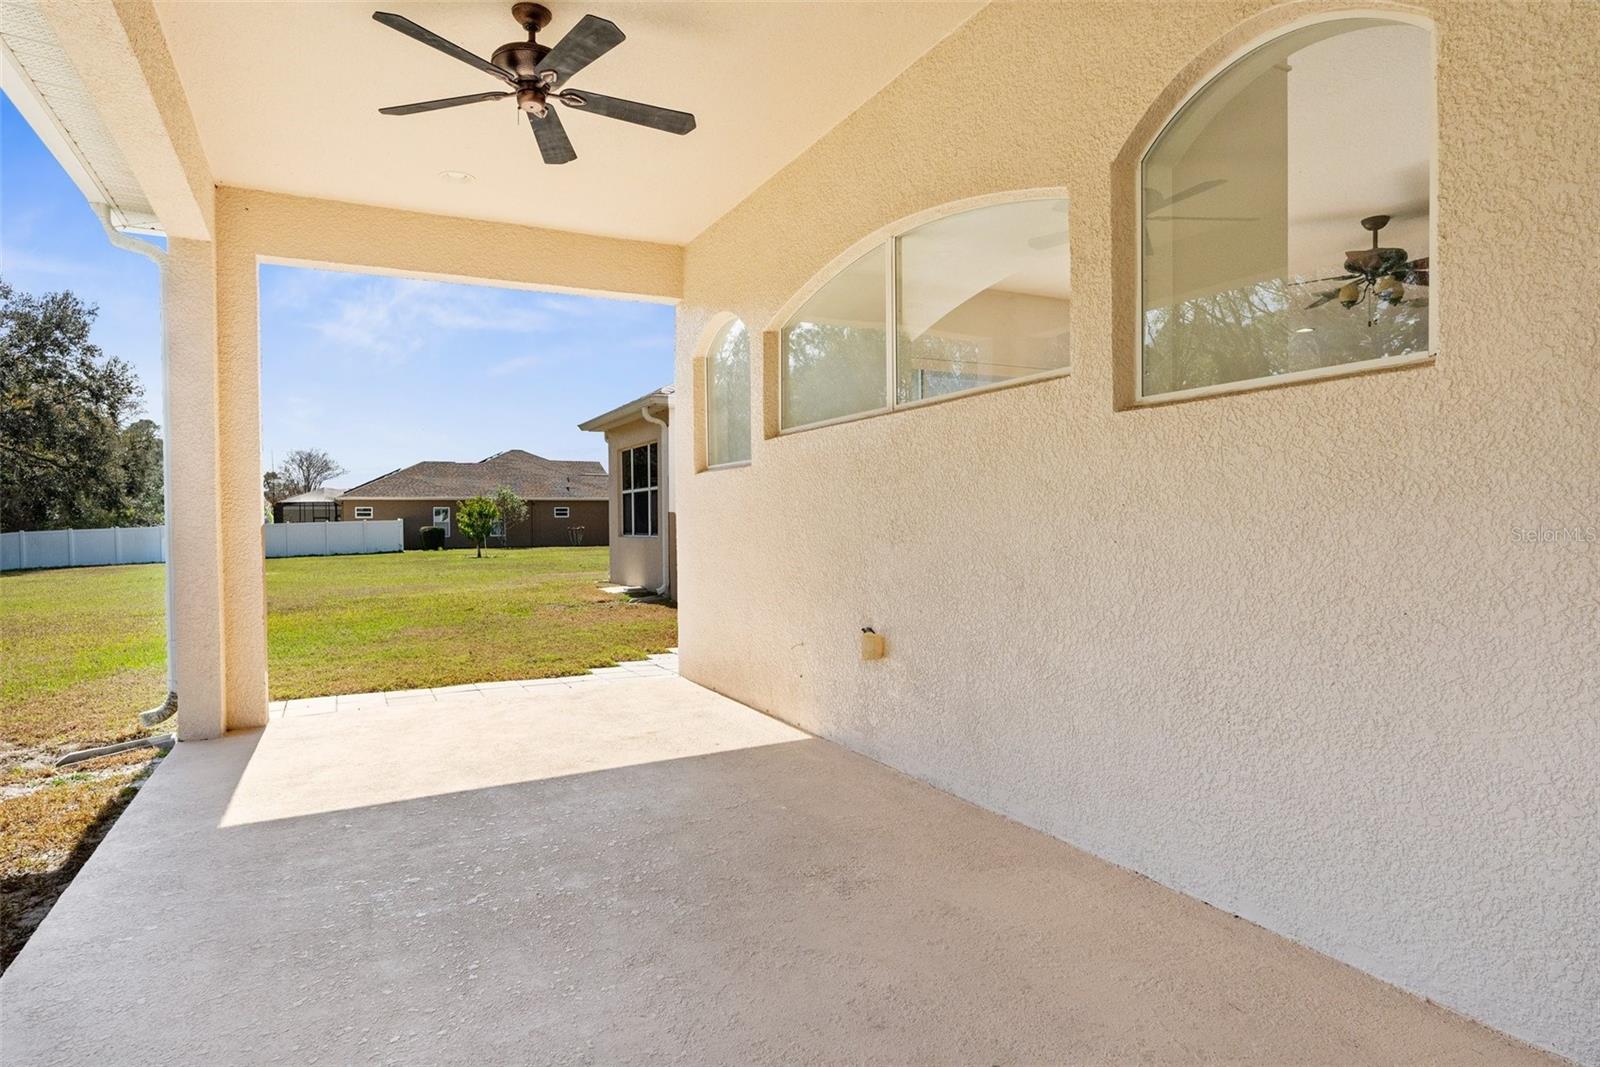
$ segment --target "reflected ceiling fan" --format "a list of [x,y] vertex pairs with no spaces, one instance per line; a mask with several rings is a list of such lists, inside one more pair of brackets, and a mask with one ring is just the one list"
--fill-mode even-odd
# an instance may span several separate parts
[[[1197,183],[1173,194],[1169,197],[1148,186],[1142,187],[1144,216],[1146,221],[1215,221],[1240,222],[1259,221],[1259,216],[1197,216],[1169,215],[1159,216],[1151,213],[1165,210],[1175,204],[1225,184],[1228,179],[1212,179]],[[1146,257],[1155,254],[1148,230],[1144,230],[1143,250]]]
[[1368,306],[1368,326],[1374,325],[1378,303],[1388,306],[1402,305],[1419,306],[1427,303],[1425,298],[1406,299],[1406,285],[1427,287],[1429,283],[1429,256],[1410,260],[1404,248],[1379,246],[1379,233],[1392,220],[1390,215],[1375,215],[1360,219],[1360,225],[1372,234],[1371,248],[1346,251],[1345,274],[1310,280],[1300,284],[1314,284],[1331,281],[1344,281],[1343,286],[1320,293],[1314,301],[1306,306],[1306,310],[1316,309],[1336,299],[1347,310],[1366,300]]
[[550,23],[552,13],[542,4],[522,2],[512,5],[512,16],[528,34],[527,42],[516,41],[500,46],[487,61],[400,15],[374,11],[372,19],[507,83],[509,89],[380,108],[384,115],[408,115],[514,96],[517,107],[527,115],[544,163],[561,165],[577,157],[551,99],[567,107],[680,135],[690,133],[696,126],[693,114],[565,87],[568,80],[626,38],[620,29],[608,20],[587,14],[553,48],[536,42],[536,34]]

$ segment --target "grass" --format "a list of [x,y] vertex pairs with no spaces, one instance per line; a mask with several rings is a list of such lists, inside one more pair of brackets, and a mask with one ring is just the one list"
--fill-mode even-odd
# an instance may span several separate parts
[[[480,560],[469,550],[363,556],[294,558],[266,560],[269,696],[278,699],[571,674],[662,651],[676,644],[676,612],[669,606],[629,602],[598,590],[609,566],[606,547],[492,550]],[[149,565],[12,573],[0,582],[0,842],[0,969],[9,961],[159,759],[147,749],[77,765],[58,775],[50,763],[63,752],[155,732],[141,729],[136,713],[159,704],[165,695],[164,566]]]

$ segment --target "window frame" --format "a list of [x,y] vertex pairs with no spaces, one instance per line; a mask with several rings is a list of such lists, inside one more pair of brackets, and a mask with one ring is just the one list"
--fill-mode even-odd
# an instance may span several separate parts
[[553,506],[553,518],[560,519],[571,517],[571,511],[570,506]]
[[353,518],[356,520],[373,520],[373,506],[353,506]]
[[[659,439],[619,449],[618,463],[619,519],[618,524],[619,536],[629,538],[654,539],[660,536],[659,500],[661,475],[659,464]],[[633,510],[631,496],[646,495],[649,533],[628,530],[632,523]],[[632,453],[642,450],[646,452],[647,485],[630,486],[633,463]],[[655,476],[652,480],[648,474],[653,471]]]
[[[430,525],[442,527],[445,531],[445,536],[448,540],[452,535],[451,519],[452,515],[452,508],[445,506],[433,506],[432,511],[432,520]],[[445,513],[442,524],[439,518],[441,512]]]
[[1352,9],[1325,12],[1300,18],[1255,37],[1216,63],[1183,94],[1139,151],[1131,171],[1133,231],[1130,236],[1134,268],[1133,316],[1129,327],[1133,337],[1133,375],[1131,408],[1146,408],[1330,379],[1434,364],[1439,350],[1439,323],[1430,306],[1427,349],[1399,356],[1380,357],[1269,376],[1170,391],[1150,396],[1144,394],[1145,303],[1144,288],[1144,166],[1151,151],[1180,118],[1187,107],[1214,82],[1258,49],[1306,28],[1331,22],[1373,19],[1414,26],[1428,32],[1431,95],[1428,104],[1431,139],[1429,143],[1429,290],[1437,290],[1440,273],[1437,253],[1439,204],[1438,30],[1433,20],[1398,10]]
[[[1003,205],[1033,201],[1062,200],[1068,202],[1067,229],[1069,244],[1071,236],[1071,197],[1066,189],[1057,187],[1019,190],[958,201],[903,219],[854,246],[849,252],[837,258],[792,300],[776,326],[778,361],[776,379],[778,429],[773,436],[780,437],[1009,389],[1069,377],[1074,367],[1071,359],[1065,366],[934,396],[902,402],[896,400],[898,340],[899,239],[925,225],[957,215]],[[788,356],[785,334],[789,323],[805,303],[843,271],[869,254],[876,246],[885,258],[885,405],[876,408],[794,426],[783,426],[784,367]],[[1071,292],[1071,272],[1067,278]]]

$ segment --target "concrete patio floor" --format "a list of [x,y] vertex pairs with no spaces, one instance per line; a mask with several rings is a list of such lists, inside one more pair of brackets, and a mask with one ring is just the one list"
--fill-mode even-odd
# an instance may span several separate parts
[[6,1064],[216,1063],[957,1062],[1550,1063],[1537,1052],[1274,935],[764,716],[661,670],[635,669],[558,682],[287,705],[266,729],[178,747],[152,778],[0,983],[0,1027]]

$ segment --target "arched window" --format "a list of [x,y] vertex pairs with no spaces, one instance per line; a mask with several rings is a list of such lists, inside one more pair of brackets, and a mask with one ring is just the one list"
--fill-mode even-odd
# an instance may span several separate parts
[[748,462],[751,455],[750,357],[748,334],[743,321],[734,318],[720,329],[707,352],[705,369],[706,463],[709,467]]
[[1251,51],[1212,78],[1182,106],[1146,152],[1140,172],[1141,312],[1140,399],[1168,399],[1325,375],[1427,355],[1431,350],[1430,257],[1434,129],[1431,33],[1412,23],[1363,16],[1323,21],[1291,31]]
[[832,277],[786,322],[781,334],[780,428],[786,430],[897,408],[1064,370],[1069,365],[1070,273],[1066,200],[1057,196],[1009,201],[949,214],[893,235]]

